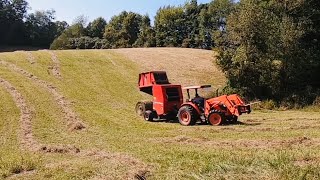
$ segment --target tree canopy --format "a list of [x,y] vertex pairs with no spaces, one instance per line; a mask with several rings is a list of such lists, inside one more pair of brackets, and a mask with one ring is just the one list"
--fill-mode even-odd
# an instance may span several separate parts
[[254,98],[273,99],[279,102],[289,102],[289,104],[310,104],[319,93],[320,62],[319,45],[319,15],[320,9],[319,2],[315,0],[306,0],[304,1],[296,0],[281,2],[277,0],[263,1],[265,0],[242,0],[237,7],[228,18],[227,22],[226,37],[219,46],[219,54],[218,63],[229,79],[229,91],[233,91],[240,92],[247,97]]
[[66,22],[55,22],[55,10],[39,11],[34,12],[36,13],[26,14],[29,7],[27,2],[24,0],[0,0],[0,45],[15,45],[22,46],[20,45],[48,48],[54,39],[58,37],[64,30],[68,26]]

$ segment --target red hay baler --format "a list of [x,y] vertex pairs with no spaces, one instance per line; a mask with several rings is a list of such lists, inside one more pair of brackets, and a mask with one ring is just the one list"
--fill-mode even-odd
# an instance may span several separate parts
[[[153,101],[142,102],[138,102],[136,106],[136,111],[139,116],[143,116],[145,120],[150,121],[157,119],[162,119],[171,120],[177,118],[181,124],[186,126],[191,125],[195,125],[197,122],[208,123],[212,125],[221,125],[225,123],[233,123],[237,122],[239,116],[244,113],[250,113],[251,111],[250,105],[246,105],[242,99],[236,94],[227,96],[225,95],[209,99],[206,99],[198,95],[198,89],[210,88],[210,85],[186,87],[182,89],[181,85],[175,85],[170,83],[167,77],[166,72],[162,71],[154,71],[150,72],[142,73],[139,76],[139,90],[152,96],[153,96]],[[188,98],[184,103],[182,90],[187,90]],[[190,90],[195,90],[195,98],[190,97]]]

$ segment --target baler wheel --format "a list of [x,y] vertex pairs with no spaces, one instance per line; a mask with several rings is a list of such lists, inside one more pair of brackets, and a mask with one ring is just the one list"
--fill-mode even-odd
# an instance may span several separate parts
[[180,108],[178,113],[178,117],[180,124],[186,126],[195,125],[196,121],[195,115],[195,111],[193,107],[189,106],[184,106]]
[[213,125],[214,126],[218,126],[223,124],[225,120],[223,115],[219,113],[213,112],[215,113],[210,113],[208,117],[208,120],[209,124]]
[[141,116],[145,116],[144,115],[146,111],[145,103],[143,102],[138,102],[136,105],[135,110],[137,114],[137,115]]
[[155,116],[154,112],[153,112],[149,110],[147,110],[144,114],[144,119],[147,121],[154,121],[152,120],[156,117]]

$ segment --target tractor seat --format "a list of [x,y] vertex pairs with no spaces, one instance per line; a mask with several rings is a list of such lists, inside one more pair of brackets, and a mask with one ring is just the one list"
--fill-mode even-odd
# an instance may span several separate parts
[[201,97],[194,97],[196,98],[192,99],[192,103],[196,104],[199,108],[200,110],[204,112],[204,106],[205,98]]

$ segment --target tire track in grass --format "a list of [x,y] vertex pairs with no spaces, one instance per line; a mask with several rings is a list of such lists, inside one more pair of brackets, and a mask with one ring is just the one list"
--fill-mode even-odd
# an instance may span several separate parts
[[15,52],[24,53],[27,57],[26,58],[29,63],[31,64],[35,64],[36,63],[36,59],[30,51],[17,51]]
[[51,59],[53,63],[53,66],[49,67],[48,69],[52,71],[52,73],[56,78],[61,79],[62,77],[60,69],[60,62],[57,56],[53,51],[45,50],[46,51],[51,55]]
[[49,83],[45,81],[40,79],[34,75],[20,68],[14,64],[9,63],[5,61],[0,61],[0,64],[5,66],[12,70],[17,72],[30,79],[46,89],[52,94],[54,98],[57,103],[61,108],[64,115],[64,119],[66,120],[68,128],[70,131],[79,130],[85,129],[86,127],[82,121],[78,116],[71,108],[71,103],[58,91],[56,87]]
[[32,53],[28,51],[25,51],[25,52],[27,55],[27,59],[30,63],[31,64],[35,64],[36,62],[36,60]]
[[[9,93],[12,97],[15,103],[20,110],[20,123],[19,140],[22,146],[22,148],[34,152],[53,153],[68,154],[76,156],[80,158],[90,158],[96,160],[106,161],[123,166],[129,167],[130,170],[120,177],[123,179],[134,179],[132,178],[141,179],[146,179],[145,177],[148,172],[148,168],[145,164],[134,158],[127,155],[122,154],[118,153],[111,153],[99,150],[86,150],[80,151],[80,149],[74,146],[70,145],[50,145],[42,144],[35,140],[32,131],[32,120],[34,113],[31,109],[27,104],[24,98],[11,83],[5,80],[0,77],[0,86],[4,87]],[[106,177],[102,176],[98,176],[94,179],[105,179]]]
[[67,145],[48,145],[42,144],[36,141],[34,138],[32,131],[32,118],[34,114],[34,113],[31,109],[27,104],[23,96],[17,91],[15,87],[11,85],[8,81],[5,80],[0,77],[0,85],[6,89],[9,94],[11,95],[15,103],[20,110],[21,115],[20,116],[20,127],[21,125],[19,136],[18,136],[20,140],[22,147],[27,149],[30,151],[36,151],[58,153],[78,153],[79,149],[73,146]]

